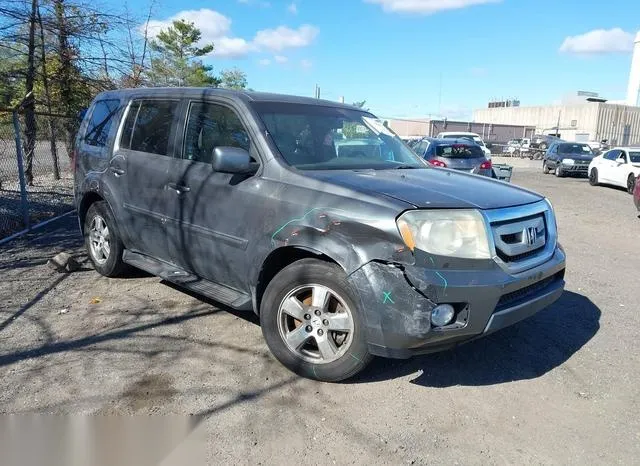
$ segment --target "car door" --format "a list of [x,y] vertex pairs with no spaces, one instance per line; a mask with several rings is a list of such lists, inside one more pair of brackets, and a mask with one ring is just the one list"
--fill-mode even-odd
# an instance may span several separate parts
[[558,160],[558,146],[557,144],[553,144],[547,151],[546,156],[546,160],[547,166],[550,170],[554,170],[557,166]]
[[602,157],[598,166],[598,177],[602,182],[609,183],[613,183],[614,175],[615,160],[619,157],[621,151],[617,149],[613,149],[605,153]]
[[169,262],[171,258],[168,250],[166,228],[167,220],[174,209],[175,195],[167,189],[174,150],[174,138],[179,100],[161,99],[135,99],[129,104],[120,133],[119,143],[116,147],[109,169],[124,180],[126,196],[123,202],[123,208],[130,249]]
[[630,170],[629,169],[627,154],[625,150],[620,150],[618,155],[616,159],[611,162],[613,162],[612,169],[612,183],[617,186],[626,187],[627,185],[627,178]]
[[174,252],[174,259],[179,265],[201,277],[243,291],[246,287],[249,256],[246,252],[251,231],[261,226],[251,224],[251,212],[260,206],[260,185],[257,176],[235,175],[214,171],[211,162],[213,150],[217,147],[238,147],[248,150],[254,159],[258,162],[257,148],[251,142],[246,121],[242,121],[239,113],[226,102],[191,100],[184,103],[184,128],[179,139],[181,157],[175,159],[170,181],[181,190],[173,217],[173,222],[177,231],[169,246]]

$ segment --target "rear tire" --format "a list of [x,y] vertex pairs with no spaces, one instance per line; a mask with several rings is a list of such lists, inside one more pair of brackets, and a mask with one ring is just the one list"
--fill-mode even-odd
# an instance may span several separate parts
[[350,378],[365,368],[372,358],[367,347],[364,324],[358,304],[357,294],[351,287],[343,270],[337,265],[314,259],[303,259],[288,266],[278,273],[268,285],[261,303],[260,312],[260,322],[264,338],[273,355],[289,370],[304,377],[322,381],[335,382]]
[[627,192],[632,195],[633,195],[635,187],[636,179],[633,173],[632,173],[628,175],[627,184]]
[[122,257],[124,249],[114,217],[108,205],[105,201],[100,201],[92,204],[88,209],[84,224],[84,236],[86,249],[95,269],[102,275],[108,277],[116,277],[122,274],[126,268],[126,264],[122,261]]
[[598,181],[598,173],[596,168],[593,168],[589,174],[589,184],[592,186],[598,186],[599,182]]

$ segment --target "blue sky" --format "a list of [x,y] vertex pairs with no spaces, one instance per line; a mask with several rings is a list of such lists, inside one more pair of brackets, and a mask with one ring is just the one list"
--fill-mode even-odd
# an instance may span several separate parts
[[[216,45],[216,50],[204,60],[216,70],[237,67],[246,72],[250,87],[259,90],[312,96],[317,82],[325,99],[337,100],[342,95],[348,103],[363,99],[377,115],[414,117],[441,114],[453,118],[470,117],[473,109],[485,106],[491,98],[518,97],[523,105],[549,104],[576,90],[594,91],[614,101],[625,97],[633,39],[640,28],[640,2],[636,0],[581,1],[523,0],[273,0],[160,0],[154,4],[152,25],[156,30],[177,17],[193,21],[203,30],[203,39]],[[141,16],[148,7],[148,0],[135,0],[135,7]]]

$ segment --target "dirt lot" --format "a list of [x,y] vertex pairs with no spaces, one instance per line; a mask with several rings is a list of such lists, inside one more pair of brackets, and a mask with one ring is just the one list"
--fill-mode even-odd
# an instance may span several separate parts
[[[69,217],[36,234],[0,247],[0,409],[1,413],[200,414],[196,431],[206,434],[209,463],[260,464],[384,464],[586,464],[636,464],[640,455],[640,376],[638,238],[640,222],[630,196],[616,188],[590,187],[585,179],[561,179],[542,174],[538,163],[517,160],[513,182],[546,194],[555,206],[561,240],[568,254],[567,290],[557,304],[520,324],[449,352],[400,361],[377,359],[360,378],[344,384],[323,384],[297,378],[280,366],[269,354],[253,315],[231,312],[143,274],[116,280],[99,277],[87,264],[73,217]],[[66,276],[52,271],[44,262],[61,250],[74,250],[85,263],[81,271]]]

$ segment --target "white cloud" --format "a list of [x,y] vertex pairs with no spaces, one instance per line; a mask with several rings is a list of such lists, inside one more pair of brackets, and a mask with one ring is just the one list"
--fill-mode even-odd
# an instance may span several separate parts
[[288,60],[287,56],[277,55],[274,57],[275,62],[282,64],[286,63]]
[[231,20],[227,17],[216,11],[208,9],[201,9],[199,10],[189,10],[181,11],[166,20],[151,20],[149,23],[149,33],[150,37],[156,36],[161,30],[171,26],[174,20],[183,20],[194,23],[200,29],[202,36],[202,40],[206,43],[223,36],[229,32],[231,25]]
[[258,60],[258,64],[262,66],[267,66],[271,64],[271,60],[266,58],[265,58]]
[[214,40],[214,50],[211,55],[220,57],[233,58],[247,55],[250,51],[254,50],[254,45],[242,38],[224,36]]
[[409,13],[432,14],[440,11],[464,8],[470,6],[484,4],[501,2],[501,0],[364,0],[364,2],[382,5],[385,11],[405,13]]
[[304,47],[311,44],[319,32],[318,28],[310,25],[302,25],[297,29],[293,29],[283,26],[273,29],[266,29],[257,32],[253,42],[257,47],[267,49],[274,51],[280,51],[286,48]]
[[289,13],[294,14],[294,15],[298,13],[298,11],[296,3],[292,3],[288,5],[287,9]]
[[304,59],[300,61],[300,66],[304,69],[310,69],[313,65],[312,61],[311,61],[307,59]]
[[[252,52],[263,50],[278,52],[288,48],[298,48],[310,45],[320,31],[315,26],[303,25],[296,29],[283,26],[273,29],[266,29],[257,31],[253,39],[249,40],[240,37],[236,37],[231,34],[231,19],[214,10],[204,8],[197,10],[183,10],[164,20],[150,20],[149,25],[149,37],[154,38],[163,29],[170,27],[175,20],[183,20],[193,23],[201,32],[201,39],[199,45],[214,43],[214,51],[209,55],[213,57],[234,58],[245,56]],[[254,0],[247,0],[241,3],[260,4]],[[279,63],[286,61],[286,57],[280,56],[284,61],[275,60]],[[141,25],[140,31],[144,31],[144,25]]]
[[574,54],[601,54],[630,52],[633,48],[634,39],[634,35],[619,28],[608,29],[610,30],[601,29],[593,30],[583,34],[566,37],[559,50],[560,52]]

